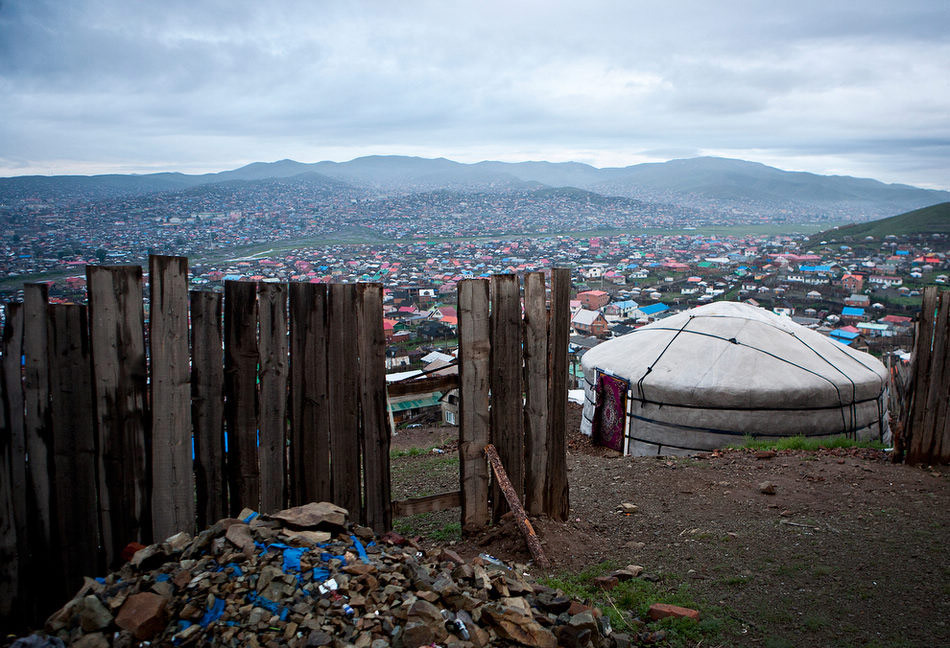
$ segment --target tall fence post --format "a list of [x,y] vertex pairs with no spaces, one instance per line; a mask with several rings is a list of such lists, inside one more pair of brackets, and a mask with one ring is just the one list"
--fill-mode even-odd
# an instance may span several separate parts
[[206,291],[191,291],[190,296],[192,362],[191,371],[193,436],[195,448],[195,462],[196,502],[198,528],[202,528],[226,516],[228,512],[227,470],[224,437],[224,376],[223,361],[222,294]]
[[489,281],[481,279],[466,279],[458,283],[460,409],[459,432],[460,479],[463,529],[469,533],[486,526],[491,522],[489,507],[489,470],[482,451],[490,441],[489,386],[490,366],[489,311]]
[[88,303],[99,453],[99,502],[106,561],[111,564],[125,545],[132,541],[151,542],[150,504],[148,494],[148,484],[150,476],[148,419],[146,407],[146,360],[145,356],[142,270],[141,266],[87,266]]
[[[55,514],[52,510],[52,442],[50,426],[49,395],[49,359],[47,334],[48,322],[48,285],[43,283],[26,283],[24,287],[24,309],[23,350],[25,361],[24,374],[25,430],[27,461],[27,496],[30,551],[37,558],[32,561],[30,572],[37,577],[30,581],[34,583],[51,578],[54,567],[47,558],[52,553],[54,541],[52,527],[52,520]],[[31,597],[31,604],[39,605],[35,595]]]
[[551,274],[552,284],[549,323],[549,371],[548,396],[550,400],[548,415],[547,461],[544,510],[551,518],[563,521],[567,519],[569,512],[569,488],[566,461],[566,429],[568,354],[570,323],[570,301],[571,279],[570,269],[554,267]]
[[360,479],[360,441],[358,378],[358,348],[356,336],[356,284],[330,284],[329,317],[330,326],[328,344],[329,401],[332,426],[330,432],[330,447],[333,502],[347,509],[352,520],[363,519]]
[[290,444],[291,466],[291,501],[293,505],[301,505],[308,502],[328,500],[332,498],[329,453],[330,420],[329,415],[327,354],[327,284],[291,283],[290,290],[291,439]]
[[357,324],[360,371],[360,407],[362,424],[365,524],[380,533],[389,530],[392,520],[390,470],[390,430],[386,407],[385,354],[386,345],[383,324],[383,289],[381,284],[358,284]]
[[86,306],[69,304],[54,304],[49,307],[48,330],[50,369],[50,421],[53,438],[53,465],[55,477],[53,493],[54,509],[57,513],[54,528],[57,546],[55,566],[60,575],[49,585],[58,585],[61,597],[65,599],[75,593],[83,583],[83,576],[100,573],[103,567],[98,549],[99,543],[97,505],[95,420],[90,367],[91,359]]
[[28,563],[29,549],[26,513],[26,456],[23,413],[24,409],[21,360],[23,328],[22,304],[13,303],[5,305],[5,323],[2,334],[2,362],[0,374],[2,385],[3,432],[0,438],[0,502],[0,586],[0,625],[12,627],[16,624],[23,608],[26,580],[23,576]]
[[259,451],[261,490],[260,510],[269,513],[285,508],[286,480],[286,426],[288,391],[287,288],[285,284],[273,283],[259,283],[258,288],[259,316],[260,326],[259,351],[260,380]]
[[[523,420],[522,357],[522,334],[520,289],[517,275],[511,274],[492,275],[491,287],[490,335],[491,339],[491,375],[490,379],[491,401],[491,441],[495,446],[514,489],[520,498],[524,495],[524,443]],[[492,485],[492,508],[493,518],[496,522],[507,509],[507,503],[497,484]]]
[[160,541],[179,531],[195,532],[195,496],[192,455],[191,388],[190,383],[188,336],[188,271],[186,257],[149,256],[150,311],[149,322],[151,360],[152,464],[152,521],[153,537]]
[[258,309],[256,295],[256,284],[252,282],[226,281],[225,286],[225,413],[227,430],[229,485],[231,515],[237,515],[245,506],[257,510],[260,505],[260,473],[257,448],[258,429],[257,410],[257,376],[258,348],[257,333]]
[[543,272],[527,273],[524,278],[524,326],[525,336],[523,348],[524,355],[525,393],[524,418],[525,432],[525,478],[524,507],[528,515],[538,515],[544,511],[544,497],[548,455],[547,444],[549,431],[548,414],[550,403],[548,392],[548,319],[546,305],[546,292]]
[[937,286],[928,286],[924,291],[914,353],[914,366],[908,418],[905,428],[905,461],[912,464],[923,463],[941,463],[950,461],[950,425],[947,421],[948,403],[950,396],[950,304],[950,292],[945,291],[938,293]]

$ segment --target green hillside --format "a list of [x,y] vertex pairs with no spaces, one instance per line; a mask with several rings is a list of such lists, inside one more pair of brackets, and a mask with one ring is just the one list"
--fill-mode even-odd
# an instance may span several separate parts
[[854,240],[871,236],[879,239],[891,234],[898,235],[928,234],[939,233],[950,234],[950,202],[945,202],[883,219],[841,227],[816,234],[810,238],[812,242]]

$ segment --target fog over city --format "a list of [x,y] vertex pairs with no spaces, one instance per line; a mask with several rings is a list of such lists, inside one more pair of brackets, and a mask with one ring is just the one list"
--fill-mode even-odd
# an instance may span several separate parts
[[950,38],[950,4],[943,2],[747,2],[450,2],[160,2],[4,0],[0,6],[0,175],[221,171],[259,160],[343,161],[371,153],[445,157],[462,162],[542,160],[582,162],[603,167],[708,155],[747,159],[785,169],[866,177],[936,189],[950,189]]

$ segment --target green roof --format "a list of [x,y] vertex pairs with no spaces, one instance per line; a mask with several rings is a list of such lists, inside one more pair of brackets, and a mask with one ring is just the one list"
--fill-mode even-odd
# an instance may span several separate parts
[[440,392],[435,392],[427,397],[402,401],[388,402],[388,410],[391,412],[397,412],[428,407],[438,406],[442,395]]

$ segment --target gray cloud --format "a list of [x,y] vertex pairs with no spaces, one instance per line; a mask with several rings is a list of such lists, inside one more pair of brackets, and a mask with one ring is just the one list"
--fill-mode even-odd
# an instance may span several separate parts
[[403,153],[464,159],[540,157],[613,165],[665,158],[664,150],[744,156],[787,168],[851,173],[928,186],[950,187],[946,143],[950,138],[950,42],[944,30],[950,19],[947,2],[675,2],[479,2],[343,3],[242,1],[131,3],[114,0],[7,0],[0,7],[0,173],[46,172],[172,169],[215,170],[258,159],[344,159],[365,153]]

